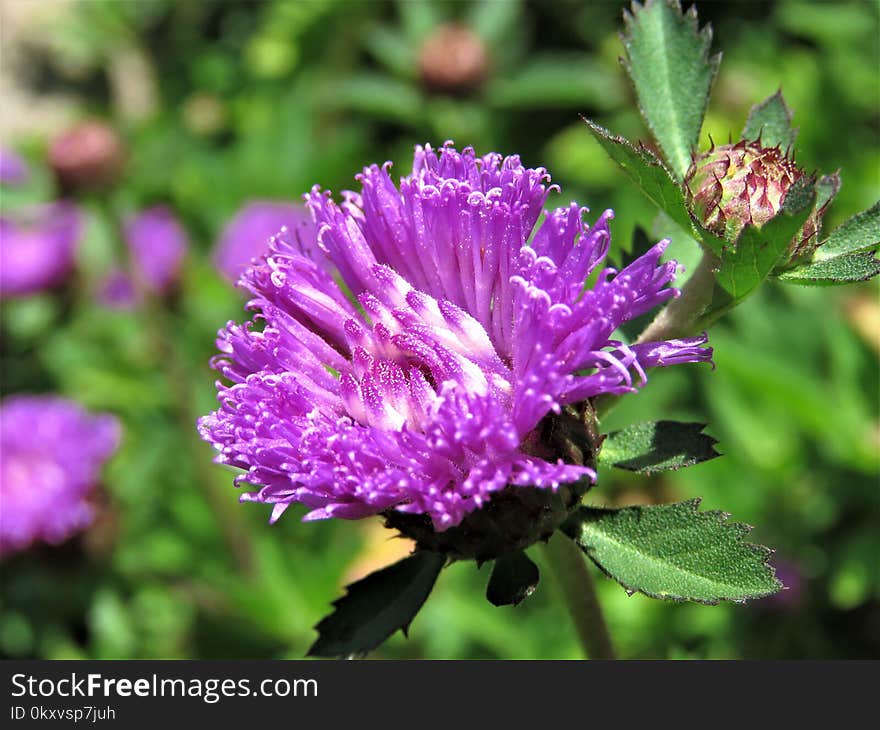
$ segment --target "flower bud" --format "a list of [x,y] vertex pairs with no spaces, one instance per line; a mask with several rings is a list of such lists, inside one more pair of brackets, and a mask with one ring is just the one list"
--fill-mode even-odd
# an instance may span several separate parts
[[484,44],[480,37],[467,27],[459,24],[446,24],[439,27],[430,34],[420,50],[419,65],[420,75],[424,85],[433,90],[456,93],[466,92],[478,86],[485,78],[488,68],[488,55]]
[[[694,212],[708,230],[730,241],[734,241],[748,224],[759,228],[777,215],[790,187],[806,173],[778,147],[763,147],[759,141],[742,140],[734,144],[714,146],[708,151],[695,157],[685,178],[689,198]],[[825,208],[812,212],[802,228],[793,238],[790,249],[790,257],[794,258],[810,252],[816,248],[820,218]]]
[[120,176],[124,165],[125,155],[121,141],[112,127],[102,121],[90,120],[77,125],[56,138],[51,144],[48,155],[49,162],[63,191],[70,191],[100,188],[114,183]]

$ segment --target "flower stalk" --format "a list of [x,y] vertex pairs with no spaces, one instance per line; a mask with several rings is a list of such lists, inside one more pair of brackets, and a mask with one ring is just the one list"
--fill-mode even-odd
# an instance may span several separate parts
[[588,659],[615,659],[616,655],[590,570],[582,553],[572,541],[561,535],[557,535],[543,545],[543,551],[561,590],[581,644]]
[[680,338],[690,336],[713,321],[720,313],[709,313],[715,286],[715,277],[714,272],[718,265],[718,259],[714,254],[706,252],[691,276],[682,289],[680,296],[670,301],[638,337],[637,343]]

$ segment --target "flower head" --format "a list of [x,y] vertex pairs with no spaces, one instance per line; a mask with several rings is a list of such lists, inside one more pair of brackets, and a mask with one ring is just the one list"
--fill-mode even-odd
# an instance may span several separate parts
[[[748,224],[759,228],[771,220],[779,211],[791,186],[806,174],[778,147],[763,147],[760,141],[742,141],[732,144],[714,146],[705,153],[695,157],[685,181],[695,211],[707,229],[731,241],[735,240]],[[796,257],[816,249],[820,222],[825,206],[812,212],[802,228],[795,236],[790,247],[790,257]]]
[[130,250],[135,278],[147,289],[158,294],[167,293],[176,283],[188,246],[187,234],[173,212],[165,206],[155,206],[137,214],[126,223],[124,231],[126,242]]
[[119,439],[119,423],[110,415],[91,415],[74,402],[52,396],[12,396],[0,406],[0,499],[3,505],[0,520],[0,556],[22,549],[36,541],[58,543],[92,523],[94,512],[87,498],[98,481],[101,467],[116,449]]
[[221,235],[214,253],[215,264],[220,272],[231,281],[236,281],[255,259],[268,253],[269,239],[286,227],[291,230],[300,225],[308,223],[308,216],[301,206],[269,201],[252,201],[244,206],[227,225]]
[[64,281],[74,264],[75,252],[81,229],[81,215],[71,203],[57,202],[52,204],[15,211],[14,215],[0,217],[0,296],[5,297],[27,295],[50,288]]
[[[551,532],[595,477],[588,453],[580,464],[564,460],[547,437],[548,418],[600,394],[631,392],[646,381],[646,368],[711,359],[705,337],[628,346],[613,337],[618,326],[677,294],[669,286],[677,265],[658,261],[667,243],[661,242],[622,271],[601,269],[591,289],[583,285],[609,251],[608,210],[590,227],[576,204],[542,213],[552,187],[545,169],[524,168],[517,156],[477,155],[469,148],[460,153],[448,144],[440,150],[417,147],[412,173],[395,185],[386,166],[369,166],[359,177],[361,193],[345,192],[340,204],[316,186],[306,197],[318,230],[314,237],[300,232],[274,237],[267,255],[244,274],[241,283],[253,293],[254,321],[243,327],[231,322],[220,334],[215,365],[229,384],[218,384],[220,409],[200,421],[201,434],[217,448],[219,462],[246,470],[237,480],[259,487],[242,498],[272,504],[274,520],[293,502],[310,508],[305,519],[358,518],[383,512],[394,526],[452,553],[487,558],[512,546],[523,546]],[[506,540],[488,540],[500,525]]]

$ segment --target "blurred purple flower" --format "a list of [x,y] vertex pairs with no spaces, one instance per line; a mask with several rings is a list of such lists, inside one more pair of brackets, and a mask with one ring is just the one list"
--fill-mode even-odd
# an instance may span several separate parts
[[590,227],[576,203],[541,214],[552,189],[546,170],[525,168],[517,156],[477,155],[469,148],[460,153],[447,144],[440,150],[417,147],[412,173],[395,185],[386,166],[369,166],[359,177],[362,193],[344,192],[341,205],[316,186],[306,198],[317,225],[317,237],[288,233],[271,240],[269,253],[242,277],[253,296],[254,322],[244,326],[231,322],[218,335],[220,354],[213,363],[231,385],[218,384],[220,409],[200,420],[200,434],[218,450],[217,461],[246,471],[236,479],[261,488],[242,499],[272,504],[274,520],[293,502],[308,506],[307,519],[360,518],[379,513],[426,515],[437,534],[457,525],[502,492],[518,494],[523,486],[551,493],[563,485],[596,479],[592,468],[564,462],[542,447],[536,431],[546,415],[599,394],[632,392],[645,383],[648,367],[711,360],[705,337],[627,345],[612,338],[616,328],[674,296],[675,262],[659,263],[668,241],[660,242],[623,270],[602,269],[590,290],[583,284],[609,252],[608,210]]
[[171,210],[164,206],[157,206],[138,213],[126,223],[124,232],[126,241],[131,253],[133,274],[136,280],[148,290],[158,294],[165,294],[176,284],[188,246],[188,236],[179,221]]
[[29,171],[24,159],[15,152],[7,148],[0,147],[0,184],[11,185],[19,185],[25,182],[29,176]]
[[267,253],[269,239],[277,234],[285,227],[292,229],[297,226],[311,223],[310,218],[303,207],[291,204],[267,201],[253,201],[244,205],[224,229],[214,252],[214,262],[219,271],[232,282],[237,282],[241,275],[254,259]]
[[76,247],[82,228],[81,215],[72,203],[60,201],[52,204],[15,211],[12,216],[0,215],[0,297],[21,296],[41,291],[63,282],[73,268]]
[[98,301],[104,306],[110,309],[123,310],[132,310],[140,303],[140,297],[129,274],[120,269],[114,269],[104,278],[98,293]]
[[0,556],[23,549],[36,541],[57,544],[91,524],[95,514],[87,498],[98,482],[102,465],[117,449],[120,433],[119,424],[113,416],[90,414],[76,403],[59,397],[18,395],[8,398],[0,406],[0,499],[3,503],[0,518]]

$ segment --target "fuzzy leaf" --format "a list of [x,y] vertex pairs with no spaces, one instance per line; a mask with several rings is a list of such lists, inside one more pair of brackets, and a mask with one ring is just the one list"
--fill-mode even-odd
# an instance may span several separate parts
[[833,231],[829,235],[817,250],[814,258],[816,262],[837,257],[843,254],[851,254],[876,249],[880,242],[880,200],[870,208],[850,218]]
[[721,263],[715,277],[720,287],[733,302],[741,300],[753,291],[773,269],[787,250],[794,236],[803,225],[814,206],[816,197],[815,182],[805,177],[794,183],[787,193],[782,207],[778,214],[761,228],[751,225],[746,226],[734,246],[730,246],[723,252]]
[[714,448],[717,440],[702,432],[706,424],[669,421],[656,421],[633,425],[609,434],[603,443],[598,459],[599,464],[612,466],[644,474],[676,470],[721,456]]
[[672,504],[609,509],[582,507],[567,520],[561,528],[605,573],[631,592],[641,592],[650,597],[713,604],[723,600],[740,602],[773,594],[782,587],[768,563],[770,549],[742,541],[751,528],[741,523],[727,521],[728,514],[716,511],[698,512],[699,499]]
[[539,582],[540,577],[538,568],[522,550],[501,556],[495,561],[487,588],[486,596],[488,601],[496,606],[512,605],[516,606],[533,593]]
[[621,136],[614,135],[606,129],[584,118],[590,131],[605,151],[638,186],[647,197],[688,233],[693,234],[694,226],[686,207],[684,195],[681,188],[660,160],[649,150],[641,145],[637,147]]
[[399,629],[406,633],[411,622],[427,598],[446,560],[442,554],[426,551],[417,551],[412,555],[388,567],[373,573],[346,587],[346,595],[334,602],[335,611],[316,625],[319,637],[309,650],[308,655],[326,657],[348,657],[362,655],[374,649]]
[[868,280],[880,274],[880,259],[876,258],[876,251],[863,251],[858,253],[841,255],[791,269],[779,275],[779,280],[789,283],[810,286],[822,286],[854,283]]
[[623,63],[633,82],[642,115],[662,149],[670,167],[679,180],[683,179],[691,163],[691,152],[696,146],[707,104],[710,89],[720,61],[720,54],[710,58],[708,54],[712,36],[710,25],[699,29],[695,6],[683,14],[678,0],[647,0],[643,6],[633,2],[632,14],[624,10],[625,32],[622,39],[627,53]]
[[758,104],[752,107],[742,134],[743,139],[754,141],[760,137],[763,147],[769,147],[778,146],[784,151],[793,146],[798,132],[791,127],[792,111],[786,106],[781,90],[777,92]]

